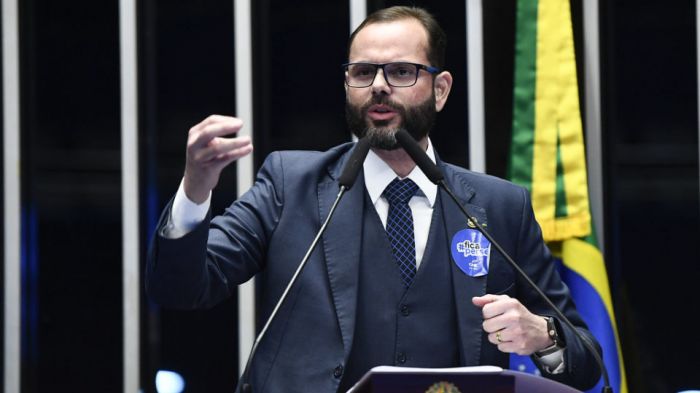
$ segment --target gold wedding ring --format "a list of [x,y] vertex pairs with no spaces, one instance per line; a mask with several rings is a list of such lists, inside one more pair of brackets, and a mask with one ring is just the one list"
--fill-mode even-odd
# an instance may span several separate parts
[[502,343],[503,342],[501,337],[501,333],[500,331],[496,333],[496,338],[498,342],[498,343]]

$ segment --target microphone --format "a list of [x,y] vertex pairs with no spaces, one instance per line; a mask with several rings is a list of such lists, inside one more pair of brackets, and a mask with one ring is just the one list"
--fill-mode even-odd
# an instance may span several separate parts
[[370,147],[369,139],[365,138],[361,138],[357,143],[351,155],[345,165],[339,179],[340,186],[346,190],[350,189],[354,183],[361,169]]
[[444,176],[441,170],[438,168],[414,139],[406,130],[401,129],[394,135],[398,143],[407,153],[428,178],[433,183],[439,185],[444,181]]
[[477,220],[473,218],[461,204],[456,196],[448,186],[444,179],[444,175],[437,166],[428,156],[407,131],[401,129],[395,135],[396,139],[399,144],[413,160],[429,179],[433,183],[441,187],[450,197],[459,208],[467,220],[472,224],[484,235],[511,266],[538,294],[555,313],[574,333],[589,351],[592,355],[603,375],[604,383],[602,390],[603,393],[612,393],[607,370],[600,356],[591,343],[588,338],[581,334],[572,323],[518,265],[493,237],[484,228]]
[[330,209],[328,215],[320,228],[289,282],[262,329],[256,338],[254,342],[243,372],[241,376],[241,393],[252,393],[252,385],[248,382],[251,363],[258,346],[287,297],[292,287],[297,280],[308,261],[312,253],[326,229],[344,193],[352,187],[359,174],[370,147],[368,138],[363,138],[358,141],[344,167],[339,178],[340,189],[333,204]]

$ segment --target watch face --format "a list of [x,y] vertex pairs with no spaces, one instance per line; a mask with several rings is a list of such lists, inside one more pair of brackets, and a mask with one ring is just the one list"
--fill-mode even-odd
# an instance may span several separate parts
[[552,340],[553,340],[555,345],[559,345],[558,335],[556,329],[556,328],[553,317],[546,317],[548,334]]
[[555,322],[553,317],[544,317],[547,323],[547,332],[553,342],[552,345],[542,350],[536,352],[535,354],[540,357],[549,355],[558,351],[562,349],[563,347],[560,342],[556,328]]

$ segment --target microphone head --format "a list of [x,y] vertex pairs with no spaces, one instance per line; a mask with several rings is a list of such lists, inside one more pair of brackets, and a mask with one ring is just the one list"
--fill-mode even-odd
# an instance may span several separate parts
[[370,146],[368,138],[362,138],[357,143],[352,153],[348,159],[339,178],[339,184],[347,190],[351,188],[359,174],[369,150]]
[[431,182],[437,184],[444,179],[444,175],[434,162],[430,159],[426,153],[406,130],[402,129],[395,133],[395,135],[397,142],[407,153],[413,160],[420,169],[421,169]]

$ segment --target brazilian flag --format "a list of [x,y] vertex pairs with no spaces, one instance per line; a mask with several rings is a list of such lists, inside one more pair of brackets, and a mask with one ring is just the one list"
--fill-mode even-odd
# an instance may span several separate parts
[[[569,0],[517,0],[513,129],[509,170],[509,179],[525,187],[530,191],[536,219],[542,228],[544,239],[560,262],[560,273],[569,288],[579,311],[603,349],[603,359],[608,369],[611,386],[615,392],[627,392],[622,353],[620,349],[605,265],[592,228],[588,194],[585,153],[580,110]],[[536,370],[529,358],[513,355],[511,359],[511,368],[523,371]],[[600,392],[601,382],[590,392]]]

